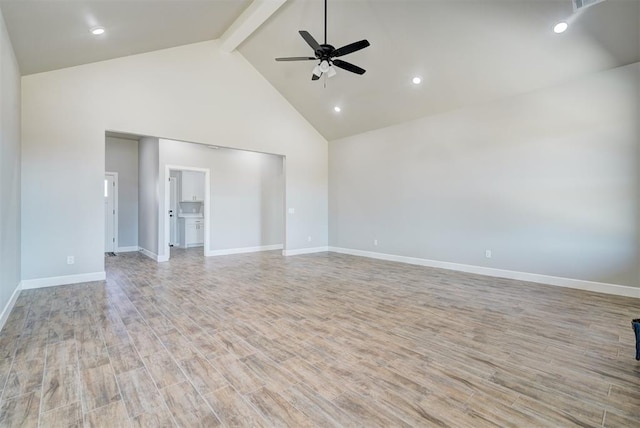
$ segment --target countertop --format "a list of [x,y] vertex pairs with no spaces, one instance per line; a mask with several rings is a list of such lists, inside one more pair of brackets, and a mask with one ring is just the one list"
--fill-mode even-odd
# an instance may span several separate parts
[[180,213],[179,212],[178,217],[187,218],[203,218],[203,214],[199,213]]

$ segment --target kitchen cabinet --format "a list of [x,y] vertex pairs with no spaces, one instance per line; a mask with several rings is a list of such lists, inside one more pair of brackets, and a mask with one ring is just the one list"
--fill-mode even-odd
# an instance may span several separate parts
[[205,175],[203,172],[189,171],[182,171],[181,176],[181,201],[204,201],[205,185]]
[[184,227],[184,231],[183,235],[184,239],[184,247],[188,247],[199,246],[204,244],[204,223],[203,219],[187,218],[183,220]]

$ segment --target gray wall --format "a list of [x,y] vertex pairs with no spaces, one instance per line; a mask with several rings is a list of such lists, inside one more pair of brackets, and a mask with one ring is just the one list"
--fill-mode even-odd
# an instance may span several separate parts
[[212,250],[283,244],[284,222],[284,190],[283,161],[282,157],[252,152],[220,149],[221,150],[209,150],[211,162],[211,232],[210,237]]
[[111,137],[106,137],[105,150],[105,170],[109,172],[118,172],[118,247],[138,247],[138,141]]
[[[254,183],[258,181],[260,190],[256,192],[259,197],[259,209],[260,214],[259,231],[260,234],[259,245],[264,245],[283,244],[285,239],[284,235],[285,231],[285,205],[284,201],[285,193],[284,185],[285,181],[284,172],[284,158],[278,156],[257,154],[261,156],[260,174],[254,178]],[[217,184],[214,179],[214,186]]]
[[138,141],[139,152],[138,157],[139,161],[138,194],[139,201],[138,212],[138,243],[139,247],[157,255],[158,253],[158,233],[159,195],[158,190],[159,168],[159,141],[157,138],[143,137]]
[[[297,211],[287,222],[287,248],[291,250],[327,245],[328,230],[327,141],[237,52],[228,53],[220,50],[220,41],[214,40],[22,77],[22,256],[22,281],[78,274],[90,274],[98,278],[104,271],[104,199],[102,192],[105,163],[105,130],[129,134],[159,136],[177,140],[224,144],[236,148],[285,155],[287,159],[287,203]],[[66,264],[66,255],[76,255],[74,266]],[[308,244],[307,235],[315,236],[316,241]],[[47,213],[47,221],[43,221],[42,212]]]
[[283,158],[279,156],[232,149],[212,149],[207,146],[161,139],[160,144],[160,171],[164,174],[166,165],[186,166],[211,169],[210,188],[211,218],[210,226],[210,250],[220,250],[283,244],[284,234],[284,189]]
[[[555,87],[422,119],[331,142],[329,152],[329,241],[331,246],[510,270],[639,287],[639,217],[638,112],[640,65],[634,64],[577,79]],[[485,249],[492,249],[493,259],[485,258]]]
[[3,18],[0,11],[0,314],[2,313],[20,282],[21,260],[20,218],[21,208],[20,190],[21,186],[20,98],[21,87],[20,82],[20,75],[16,59],[5,26]]

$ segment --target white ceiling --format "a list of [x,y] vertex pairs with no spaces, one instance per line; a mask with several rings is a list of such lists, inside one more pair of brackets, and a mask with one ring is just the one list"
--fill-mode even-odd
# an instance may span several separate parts
[[[39,0],[0,0],[0,5],[22,74],[25,75],[183,45],[219,38],[251,2],[251,0]],[[108,30],[100,37],[91,36],[89,29],[100,25]]]
[[[323,0],[289,0],[238,48],[241,53],[318,131],[331,140],[425,116],[557,84],[580,75],[640,61],[640,0],[608,0],[572,17],[571,0],[329,0],[328,42],[337,47],[365,38],[371,42],[371,47],[341,58],[367,69],[366,75],[358,76],[342,70],[323,87],[323,79],[313,82],[309,79],[315,62],[274,62],[276,56],[308,56],[312,51],[298,34],[298,30],[309,30],[321,43],[323,36]],[[219,37],[250,4],[249,0],[214,0],[60,1],[0,0],[0,4],[23,75],[190,43]],[[557,36],[551,29],[557,21],[568,18],[572,24],[566,33]],[[100,24],[109,30],[105,37],[97,39],[89,35],[88,27]],[[409,82],[414,75],[421,75],[425,81],[417,87]],[[343,109],[339,115],[332,110],[335,104]]]
[[[296,31],[302,29],[309,30],[318,40],[322,37],[322,1],[290,0],[238,50],[318,129],[330,140],[424,116],[556,84],[577,75],[640,61],[640,8],[637,0],[610,0],[592,7],[576,18],[567,32],[560,35],[553,33],[552,26],[572,14],[571,0],[501,0],[329,1],[328,41],[336,47],[364,38],[370,41],[371,47],[343,58],[366,69],[367,73],[361,77],[339,70],[337,76],[328,80],[326,90],[320,81],[310,81],[313,62],[282,63],[273,61],[273,57],[306,55],[312,52]],[[417,87],[410,82],[414,75],[421,75],[425,82]],[[341,105],[340,115],[332,110],[333,105]]]

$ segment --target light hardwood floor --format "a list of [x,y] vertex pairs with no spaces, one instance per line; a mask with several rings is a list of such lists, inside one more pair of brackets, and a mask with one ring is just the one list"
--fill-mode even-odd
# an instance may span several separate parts
[[630,320],[640,315],[640,300],[328,253],[283,258],[276,251],[204,259],[200,249],[174,250],[171,262],[158,264],[135,252],[106,258],[107,281],[22,292],[0,336],[0,426],[149,426],[366,426],[640,426],[640,363],[634,360],[634,338]]

